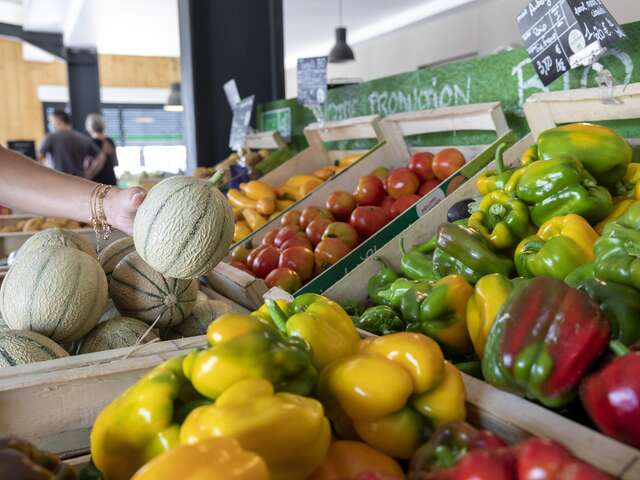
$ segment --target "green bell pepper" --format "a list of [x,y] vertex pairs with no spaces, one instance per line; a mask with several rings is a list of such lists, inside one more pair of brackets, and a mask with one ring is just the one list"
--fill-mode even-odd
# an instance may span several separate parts
[[380,292],[379,296],[382,300],[383,304],[398,310],[400,309],[402,300],[405,293],[411,289],[421,290],[427,288],[429,288],[432,282],[428,280],[412,280],[402,277],[401,277],[396,280],[386,289]]
[[354,319],[354,325],[358,328],[367,331],[376,335],[384,335],[405,330],[405,323],[390,306],[383,305],[379,305],[371,307],[364,311],[362,315]]
[[600,238],[595,242],[593,252],[595,256],[595,274],[597,278],[634,287],[640,290],[640,201],[635,203],[616,221],[608,224],[604,229]]
[[511,259],[496,254],[482,237],[471,229],[459,225],[444,223],[439,226],[437,232],[437,247],[433,256],[434,271],[441,277],[453,274],[461,274],[469,283],[474,283],[485,275],[492,273],[500,273],[508,277],[513,273],[514,265]]
[[376,257],[373,259],[381,265],[379,272],[369,279],[367,289],[369,297],[374,304],[377,305],[385,304],[385,300],[378,295],[390,286],[399,276],[388,264],[384,258]]
[[611,340],[618,340],[628,347],[640,338],[640,293],[633,288],[628,286],[604,281],[594,278],[584,280],[576,288],[583,291],[597,303],[609,321],[611,328]]
[[540,226],[549,219],[573,213],[583,217],[593,224],[606,217],[613,206],[611,195],[606,188],[597,185],[595,180],[584,168],[579,161],[569,158],[555,158],[549,160],[534,162],[518,171],[513,175],[505,189],[514,192],[518,198],[531,206],[531,217],[534,224]]
[[468,226],[479,233],[497,249],[505,249],[514,247],[525,237],[530,233],[531,228],[529,222],[529,209],[525,203],[503,191],[493,191],[482,198],[478,209],[469,218]]
[[[435,276],[433,270],[433,264],[431,260],[420,248],[424,249],[424,244],[416,246],[407,252],[404,243],[404,237],[400,241],[400,249],[402,254],[400,271],[408,278],[413,280],[426,279],[434,280]],[[435,249],[435,242],[427,242],[427,243]]]
[[621,180],[625,173],[627,164],[632,160],[633,154],[631,146],[623,137],[607,127],[585,123],[577,123],[558,127],[542,132],[538,139],[538,155],[541,160],[548,160],[563,157],[576,159],[582,163],[601,185],[610,186]]
[[594,262],[590,262],[582,265],[573,270],[570,274],[566,276],[564,280],[566,284],[573,288],[578,288],[576,287],[587,279],[594,278],[595,274],[595,267]]
[[[433,338],[447,351],[457,355],[466,355],[472,352],[473,348],[466,325],[466,305],[473,292],[471,285],[460,275],[449,275],[432,284],[427,292],[416,292],[414,288],[406,292],[404,300],[411,295],[415,296],[415,302],[408,302],[412,305],[416,304],[418,308],[407,310],[403,309],[402,315],[407,325],[407,330],[423,333]],[[407,304],[403,301],[403,306]]]

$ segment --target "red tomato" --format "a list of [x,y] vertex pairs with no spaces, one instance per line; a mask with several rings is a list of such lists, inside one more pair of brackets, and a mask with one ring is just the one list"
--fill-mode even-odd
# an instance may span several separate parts
[[288,224],[294,224],[299,226],[300,222],[301,212],[297,210],[291,210],[293,211],[289,211],[282,216],[280,220],[280,225],[284,226]]
[[300,228],[304,230],[308,225],[311,221],[318,217],[327,219],[333,221],[334,219],[332,214],[327,208],[310,206],[304,208],[301,214],[300,221]]
[[308,238],[299,237],[295,237],[287,240],[280,246],[281,252],[288,248],[296,246],[301,246],[306,248],[313,249],[312,245]]
[[278,266],[289,268],[297,272],[302,282],[305,283],[312,278],[314,269],[314,254],[312,250],[301,246],[295,246],[282,251],[279,259]]
[[446,148],[437,153],[434,157],[432,167],[436,178],[443,180],[450,176],[465,164],[465,157],[457,148]]
[[421,198],[416,194],[402,197],[396,200],[391,207],[390,212],[391,216],[389,217],[392,219],[399,215],[411,206]]
[[322,239],[331,238],[336,238],[342,241],[351,248],[354,248],[359,242],[358,234],[357,233],[353,226],[348,223],[342,222],[334,222],[327,226],[322,236]]
[[381,207],[371,206],[361,206],[363,207],[358,207],[353,211],[350,219],[350,223],[355,229],[361,239],[367,238],[372,235],[384,226],[389,221],[384,211]]
[[391,208],[395,201],[392,197],[386,196],[380,205],[380,206],[384,211],[388,219],[392,218],[391,217]]
[[278,263],[280,255],[279,251],[276,247],[270,246],[265,246],[255,257],[251,266],[253,273],[259,278],[264,278],[273,270],[278,267]]
[[276,286],[290,293],[293,293],[300,288],[301,288],[302,284],[301,280],[296,272],[288,268],[280,268],[282,267],[272,270],[265,279],[266,286],[269,288]]
[[317,218],[309,223],[305,231],[307,237],[311,242],[313,246],[317,245],[320,241],[324,232],[328,225],[332,223],[332,221],[325,218]]
[[431,191],[435,188],[440,184],[440,180],[436,179],[429,179],[424,182],[420,187],[419,192],[418,190],[418,195],[422,197]]
[[413,154],[409,162],[409,168],[413,173],[417,175],[420,180],[423,181],[434,178],[432,166],[434,155],[429,152],[418,152]]
[[368,175],[360,177],[354,195],[357,205],[379,205],[384,197],[384,185],[382,180],[378,176],[372,175]]
[[287,224],[279,229],[277,234],[274,238],[273,242],[275,247],[280,248],[286,241],[296,237],[305,238],[305,235],[296,224]]
[[258,253],[268,245],[259,245],[259,246],[250,251],[247,256],[246,261],[246,265],[250,268],[252,267],[253,261]]
[[343,191],[336,191],[331,193],[326,202],[325,206],[332,214],[335,219],[339,221],[348,221],[350,214],[356,206],[356,201],[353,195]]
[[263,245],[270,245],[275,246],[275,239],[279,232],[279,229],[274,229],[270,231],[262,238],[261,243]]
[[315,248],[315,263],[316,271],[319,273],[323,271],[336,263],[336,262],[349,253],[350,249],[348,245],[336,238],[328,238],[321,241]]
[[386,180],[388,194],[395,199],[397,199],[404,196],[413,194],[417,192],[420,184],[418,177],[410,170],[407,168],[399,168],[391,171]]

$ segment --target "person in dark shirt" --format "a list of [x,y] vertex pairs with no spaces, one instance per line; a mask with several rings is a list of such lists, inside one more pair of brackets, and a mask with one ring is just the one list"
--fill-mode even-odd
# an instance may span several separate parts
[[70,116],[63,110],[56,110],[51,117],[55,132],[47,135],[41,146],[38,155],[38,161],[42,162],[46,154],[52,155],[53,166],[56,170],[76,176],[86,177],[85,167],[86,159],[103,160],[112,150],[110,145],[106,144],[102,151],[89,137],[72,130]]
[[102,150],[105,143],[110,145],[111,153],[106,155],[104,160],[98,158],[92,159],[85,168],[86,177],[96,182],[111,185],[116,185],[117,181],[114,170],[114,167],[118,165],[118,161],[114,141],[105,135],[106,126],[101,115],[97,113],[92,113],[87,116],[85,123],[85,127],[87,131],[91,136],[95,145]]

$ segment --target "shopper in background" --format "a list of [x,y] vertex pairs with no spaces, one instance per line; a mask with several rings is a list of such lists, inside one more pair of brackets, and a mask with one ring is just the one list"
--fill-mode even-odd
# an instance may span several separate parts
[[118,165],[117,156],[113,140],[105,135],[106,126],[102,116],[97,113],[92,113],[87,116],[85,123],[85,127],[87,131],[91,136],[95,145],[101,150],[105,143],[110,145],[111,153],[103,157],[100,156],[90,160],[86,166],[85,171],[86,178],[92,179],[97,182],[109,185],[117,185],[116,175],[115,177],[114,167]]
[[55,131],[45,137],[36,159],[41,162],[47,154],[51,155],[53,162],[53,166],[56,170],[76,176],[85,176],[84,162],[89,158],[99,161],[104,160],[108,154],[112,153],[111,145],[105,142],[102,150],[93,143],[92,139],[71,129],[71,118],[64,110],[55,110],[51,120]]
[[[88,223],[91,215],[91,194],[97,184],[91,181],[57,172],[36,163],[24,156],[0,146],[0,204],[13,208],[44,216],[61,217]],[[145,190],[139,187],[125,189],[112,188],[104,199],[104,211],[107,222],[113,227],[131,235],[135,215],[146,194]]]

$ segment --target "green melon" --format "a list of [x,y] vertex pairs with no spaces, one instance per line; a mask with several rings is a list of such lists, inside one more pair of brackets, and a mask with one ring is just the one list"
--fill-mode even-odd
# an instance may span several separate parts
[[134,223],[134,239],[136,250],[148,264],[163,275],[174,278],[194,278],[212,270],[227,253],[233,238],[234,224],[234,216],[227,199],[212,183],[218,180],[220,176],[214,175],[211,182],[191,177],[177,176],[168,178],[155,185],[149,192],[137,212]]
[[105,274],[97,260],[82,251],[66,247],[49,247],[35,251],[31,250],[23,253],[10,268],[0,290],[0,310],[5,321],[11,329],[36,331],[60,343],[67,343],[80,338],[87,334],[96,324],[104,309],[107,301],[108,288]]
[[[136,319],[124,317],[118,317],[99,324],[91,330],[83,340],[78,353],[81,354],[134,346],[138,340],[143,336],[149,327],[146,323]],[[157,333],[153,328],[144,338],[141,343],[146,343],[159,338]]]
[[137,252],[132,252],[119,262],[112,274],[109,286],[109,291],[115,306],[121,314],[127,317],[135,318],[151,324],[158,319],[156,325],[160,328],[164,328],[177,325],[186,319],[190,315],[195,303],[198,289],[198,284],[196,280],[189,280],[166,277],[153,269],[145,262],[140,257]]
[[55,342],[48,338],[35,332],[26,330],[0,330],[0,368],[49,360],[68,356],[67,352]]
[[233,312],[233,308],[223,301],[215,300],[197,300],[191,313],[191,315],[180,324],[162,332],[163,339],[172,339],[205,335],[208,327],[215,319],[224,314]]
[[115,241],[108,245],[99,253],[98,258],[108,278],[109,278],[115,267],[125,256],[135,250],[134,242],[132,237],[126,237]]
[[92,243],[81,235],[72,231],[59,228],[53,228],[34,233],[21,247],[18,252],[19,256],[26,252],[39,250],[46,247],[65,247],[74,248],[83,252],[97,259],[95,247]]

